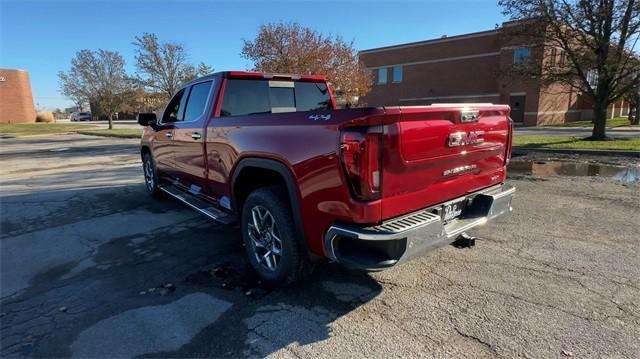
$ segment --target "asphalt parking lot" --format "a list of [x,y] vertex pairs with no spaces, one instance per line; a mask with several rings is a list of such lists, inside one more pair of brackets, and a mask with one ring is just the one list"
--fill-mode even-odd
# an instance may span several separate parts
[[446,247],[429,256],[381,273],[352,272],[331,264],[320,266],[309,280],[294,287],[272,291],[261,287],[248,268],[237,228],[215,224],[175,202],[149,199],[143,187],[137,141],[74,135],[0,140],[0,218],[1,356],[92,357],[294,357],[317,358],[386,357],[640,357],[640,185],[593,177],[542,177],[519,174],[509,179],[518,189],[512,217],[474,232],[480,239],[474,249]]

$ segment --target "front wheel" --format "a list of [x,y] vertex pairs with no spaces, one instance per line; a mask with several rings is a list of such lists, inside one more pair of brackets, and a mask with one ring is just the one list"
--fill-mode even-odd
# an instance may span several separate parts
[[243,207],[241,225],[243,240],[251,265],[261,278],[268,284],[274,286],[284,286],[295,282],[308,273],[310,266],[306,251],[297,238],[291,212],[289,208],[286,194],[278,187],[259,188],[250,194]]
[[143,170],[144,176],[145,186],[149,193],[156,198],[161,197],[161,191],[158,186],[159,182],[156,168],[152,157],[150,153],[143,153]]

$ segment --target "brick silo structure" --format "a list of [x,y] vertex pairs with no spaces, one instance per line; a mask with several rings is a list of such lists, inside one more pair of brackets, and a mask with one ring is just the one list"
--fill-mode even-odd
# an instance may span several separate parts
[[0,69],[0,123],[27,123],[36,121],[36,112],[33,99],[28,72],[23,70],[11,69]]

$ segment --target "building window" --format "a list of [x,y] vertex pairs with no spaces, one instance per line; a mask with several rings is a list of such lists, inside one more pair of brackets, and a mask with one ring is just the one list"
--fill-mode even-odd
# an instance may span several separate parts
[[382,84],[386,84],[387,82],[387,68],[379,68],[377,72],[378,74],[377,84],[381,85]]
[[554,47],[550,49],[549,54],[549,65],[553,67],[554,66],[556,65],[557,49]]
[[559,64],[560,66],[564,66],[566,62],[566,53],[563,51],[561,51],[559,60]]
[[393,82],[396,83],[402,82],[403,76],[403,70],[402,66],[394,66],[393,69]]
[[531,52],[530,48],[526,47],[518,47],[514,49],[513,63],[517,65],[520,64],[524,64],[530,58]]

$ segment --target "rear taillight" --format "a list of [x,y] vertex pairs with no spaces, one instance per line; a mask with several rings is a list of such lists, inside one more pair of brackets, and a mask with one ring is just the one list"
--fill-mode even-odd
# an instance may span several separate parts
[[510,161],[512,153],[512,145],[514,130],[514,126],[513,121],[509,116],[508,118],[509,122],[508,127],[507,142],[505,148],[506,148],[505,159],[505,165],[508,165]]
[[374,127],[359,127],[349,128],[343,131],[341,135],[340,151],[343,167],[352,193],[356,199],[367,201],[379,199],[381,195],[382,147],[382,131],[380,127],[376,126]]

